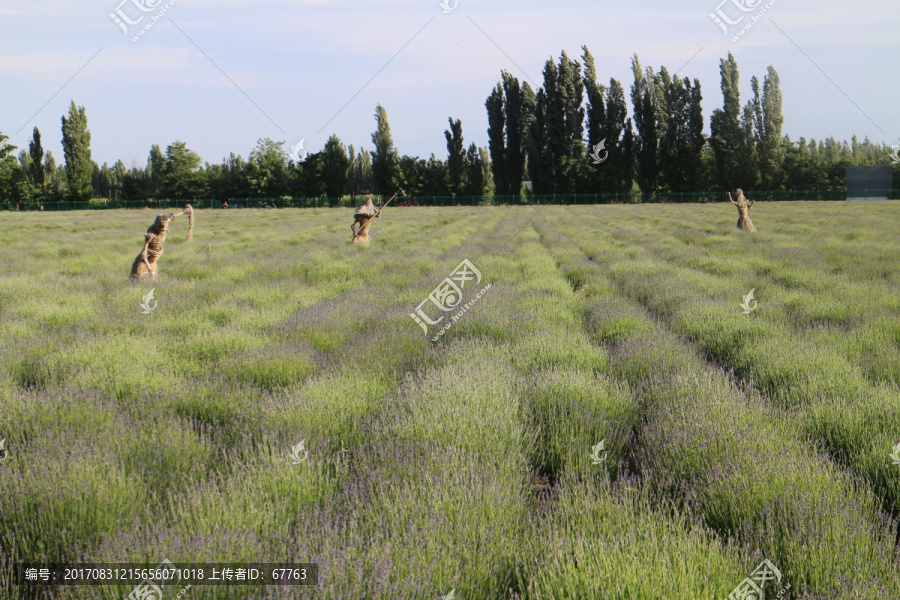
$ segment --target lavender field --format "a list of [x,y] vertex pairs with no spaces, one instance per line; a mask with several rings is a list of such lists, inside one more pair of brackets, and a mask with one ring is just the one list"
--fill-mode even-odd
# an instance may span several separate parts
[[[759,234],[738,231],[731,204],[417,208],[391,208],[373,225],[371,246],[349,245],[350,209],[198,211],[191,244],[180,220],[171,228],[157,282],[129,284],[129,269],[155,212],[0,213],[0,441],[0,598],[124,598],[132,587],[25,588],[12,582],[19,561],[171,563],[251,562],[318,563],[319,583],[312,587],[193,586],[180,598],[454,599],[725,599],[748,580],[763,587],[763,599],[900,599],[900,251],[896,201],[756,203],[752,216]],[[439,311],[428,296],[448,279],[464,285],[457,313]],[[475,281],[450,278],[467,259],[480,275]],[[752,579],[763,561],[777,569]],[[417,308],[439,324],[416,322]]]

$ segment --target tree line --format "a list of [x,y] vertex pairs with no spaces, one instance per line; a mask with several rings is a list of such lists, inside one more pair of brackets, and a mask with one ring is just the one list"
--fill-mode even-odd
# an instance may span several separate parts
[[704,134],[701,83],[661,68],[643,67],[635,54],[631,59],[633,79],[629,92],[613,77],[607,86],[599,81],[595,61],[586,46],[579,61],[562,52],[558,60],[545,61],[542,84],[537,90],[505,71],[486,99],[488,147],[465,146],[461,120],[450,117],[445,132],[447,158],[402,156],[394,145],[386,110],[377,105],[371,151],[345,146],[337,135],[330,136],[322,150],[294,158],[285,151],[285,143],[262,137],[246,159],[232,153],[219,164],[206,163],[181,140],[163,149],[153,144],[146,165],[116,163],[99,165],[91,159],[91,137],[85,108],[72,102],[61,120],[63,164],[42,147],[41,132],[35,127],[28,149],[18,152],[0,132],[0,202],[48,202],[96,198],[149,199],[336,197],[369,193],[388,194],[402,186],[410,196],[520,196],[551,194],[622,192],[697,192],[734,189],[819,190],[844,188],[844,167],[887,164],[888,146],[853,137],[851,141],[791,139],[783,134],[782,97],[778,72],[770,65],[761,82],[755,75],[750,79],[751,98],[741,106],[738,65],[732,53],[720,61],[722,106],[711,112],[708,135]]

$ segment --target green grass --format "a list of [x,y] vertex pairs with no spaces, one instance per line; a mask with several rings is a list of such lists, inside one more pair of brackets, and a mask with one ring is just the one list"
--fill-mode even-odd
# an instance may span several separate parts
[[[893,225],[898,202],[823,203],[756,203],[753,214],[758,235],[736,231],[731,205],[427,208],[389,210],[373,229],[370,247],[348,245],[349,209],[198,211],[193,243],[185,244],[183,223],[174,223],[156,282],[129,284],[127,275],[152,211],[0,214],[0,434],[10,455],[0,466],[0,598],[36,598],[10,581],[16,561],[173,562],[318,562],[321,579],[315,589],[194,586],[184,598],[409,598],[516,599],[724,599],[765,557],[779,567],[791,598],[899,598],[897,519],[900,514],[900,467],[888,456],[900,440],[900,254]],[[490,289],[435,343],[409,316],[464,258],[473,261]],[[56,589],[56,598],[122,598],[133,586]],[[290,448],[305,439],[309,459],[292,465]],[[145,315],[138,304],[152,287],[159,306]],[[738,305],[752,287],[759,305],[748,315]],[[589,453],[602,439],[605,459],[596,465]]]

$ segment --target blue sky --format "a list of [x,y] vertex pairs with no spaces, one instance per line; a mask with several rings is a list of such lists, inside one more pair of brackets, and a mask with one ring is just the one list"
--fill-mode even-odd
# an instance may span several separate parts
[[[718,60],[733,51],[740,67],[742,103],[748,100],[751,74],[762,77],[770,64],[780,73],[784,99],[785,131],[792,139],[857,136],[895,145],[900,139],[900,34],[900,6],[893,0],[873,0],[855,5],[829,0],[779,0],[736,42],[730,38],[766,5],[760,0],[706,0],[622,2],[596,1],[458,0],[455,9],[445,15],[437,0],[273,0],[261,2],[226,0],[34,0],[0,4],[0,130],[19,148],[27,147],[33,126],[40,127],[45,145],[61,163],[60,120],[71,99],[87,108],[94,160],[145,164],[150,146],[181,140],[213,164],[232,152],[247,156],[261,136],[293,144],[305,137],[305,149],[318,151],[332,132],[345,143],[370,148],[377,102],[387,109],[396,146],[403,154],[445,157],[447,117],[461,118],[466,144],[487,145],[484,101],[503,69],[540,85],[543,63],[563,50],[576,57],[585,43],[594,55],[601,80],[616,79],[631,87],[630,56],[636,52],[644,64],[701,80],[705,121],[722,100],[719,85]],[[125,35],[109,15],[117,10],[132,20],[147,15]],[[725,34],[709,16],[718,8],[732,21],[745,17]],[[175,4],[135,43],[130,38],[169,2]],[[143,13],[133,2],[156,8]],[[743,13],[734,3],[756,8]]]

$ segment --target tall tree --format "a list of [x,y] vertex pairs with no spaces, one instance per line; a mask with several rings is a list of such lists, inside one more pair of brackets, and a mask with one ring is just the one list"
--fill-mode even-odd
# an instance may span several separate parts
[[[404,155],[399,158],[398,167],[397,183],[411,196],[420,196],[424,195],[426,180],[427,162],[424,160]],[[431,161],[437,161],[432,154]]]
[[45,173],[46,195],[46,200],[59,201],[65,196],[66,186],[66,177],[64,167],[58,166],[52,152],[48,150],[45,155]]
[[495,182],[498,194],[506,194],[508,187],[507,182],[505,130],[506,126],[504,110],[504,93],[502,84],[498,83],[492,91],[485,103],[488,121],[488,146],[494,173]]
[[323,164],[322,175],[325,180],[326,195],[330,198],[338,198],[342,196],[346,188],[349,175],[350,160],[344,145],[336,134],[332,134],[326,142],[323,152]]
[[376,130],[371,137],[374,148],[372,155],[372,169],[376,193],[390,195],[396,187],[398,176],[398,153],[394,146],[386,111],[379,103],[376,107],[375,117],[377,124]]
[[747,111],[741,112],[740,103],[738,66],[733,55],[729,53],[727,59],[720,60],[721,87],[723,98],[723,108],[714,110],[711,116],[710,126],[711,134],[709,142],[715,159],[715,171],[714,180],[717,186],[729,190],[741,187],[745,189],[752,188],[755,183],[754,145],[752,143],[752,127],[748,138],[748,118],[753,113]]
[[[529,127],[527,139],[527,154],[528,174],[532,181],[534,193],[545,193],[552,190],[553,184],[553,162],[548,140],[547,94],[543,88],[539,88],[536,94],[534,114]],[[497,190],[501,189],[500,184],[497,180],[496,165],[492,165],[494,169],[495,185]]]
[[661,168],[659,154],[659,143],[661,132],[661,104],[663,100],[658,77],[649,66],[643,72],[637,55],[632,56],[632,69],[634,80],[631,89],[631,97],[633,108],[635,126],[637,134],[635,142],[636,166],[636,179],[642,192],[653,192],[658,188],[661,176]]
[[[601,158],[606,158],[598,165],[587,162],[580,191],[589,193],[606,192],[627,192],[631,190],[634,172],[634,144],[631,120],[627,118],[627,110],[623,86],[616,79],[610,79],[609,89],[598,82],[594,59],[587,47],[583,46],[583,57],[584,65],[583,78],[586,100],[586,130],[589,153],[596,147]],[[603,142],[603,149],[598,147]]]
[[162,185],[165,161],[165,156],[158,144],[153,144],[150,151],[147,168],[149,177],[148,180],[148,197],[156,199],[161,197],[162,189]]
[[324,156],[323,152],[316,152],[314,153],[308,153],[300,166],[299,186],[302,196],[314,198],[322,198],[327,196],[327,192],[323,175],[324,167]]
[[203,190],[203,174],[198,171],[201,161],[201,157],[187,147],[184,142],[177,141],[167,147],[165,161],[162,168],[161,197],[172,199],[194,199],[200,196]]
[[739,174],[741,183],[745,189],[754,189],[759,180],[759,157],[754,135],[753,118],[753,107],[750,101],[742,110],[741,125],[740,154],[741,158],[739,163],[740,167]]
[[13,154],[17,147],[8,143],[7,141],[9,137],[1,133],[0,134],[0,163],[7,161]]
[[530,121],[528,163],[535,193],[574,193],[585,171],[584,120],[585,111],[582,105],[584,90],[580,63],[569,58],[566,53],[562,51],[558,65],[551,59],[545,63],[543,85],[538,91],[533,117]]
[[374,184],[371,155],[364,147],[355,157],[350,169],[350,179],[348,185],[350,193],[355,194],[364,194],[373,192],[374,188]]
[[251,197],[258,198],[275,198],[285,195],[289,191],[288,164],[288,158],[284,148],[285,141],[275,141],[269,138],[262,138],[258,140],[256,148],[251,152],[249,160],[246,165],[245,171]]
[[448,172],[448,168],[442,160],[438,159],[432,154],[427,162],[423,165],[424,160],[418,162],[418,168],[421,172],[421,194],[425,196],[448,196],[450,193]]
[[30,176],[34,184],[43,188],[45,181],[44,162],[44,151],[42,145],[40,132],[38,128],[34,126],[32,140],[29,144],[29,153],[31,160],[31,171]]
[[699,190],[702,183],[702,154],[705,141],[703,134],[704,125],[701,104],[702,97],[698,80],[694,78],[693,85],[687,77],[680,79],[676,76],[669,77],[664,67],[659,74],[659,82],[662,88],[664,101],[662,114],[663,118],[659,148],[661,169],[665,185],[671,192],[685,192]]
[[533,110],[534,94],[527,82],[522,83],[508,72],[502,71],[502,80],[504,99],[505,145],[504,160],[506,189],[502,193],[512,195],[519,195],[525,175],[526,161],[525,138]]
[[[606,93],[605,87],[598,82],[594,59],[587,46],[583,46],[583,81],[586,98],[586,132],[589,152],[602,144],[607,152],[611,151],[609,147],[610,141],[607,134]],[[587,192],[608,191],[610,186],[608,185],[609,171],[605,169],[586,168],[579,192]],[[605,158],[609,158],[608,153]]]
[[763,81],[762,92],[760,96],[759,80],[754,76],[751,80],[753,115],[752,119],[756,149],[758,154],[761,185],[766,190],[778,189],[781,184],[782,167],[784,160],[784,143],[782,136],[783,115],[782,110],[782,97],[778,72],[770,65]]
[[483,196],[485,189],[485,176],[481,153],[475,143],[472,143],[469,148],[465,156],[466,184],[463,193],[467,196],[474,196],[478,197]]
[[531,123],[534,119],[535,101],[535,94],[527,82],[523,83],[506,71],[501,71],[501,80],[492,91],[485,104],[488,115],[488,145],[496,190],[497,194],[519,196],[526,170]]
[[21,171],[17,163],[15,155],[13,154],[17,147],[7,143],[8,137],[0,132],[0,201],[5,202],[13,201],[16,199],[15,190],[17,185],[17,181],[22,178]]
[[627,107],[624,88],[618,80],[611,78],[607,94],[606,119],[606,137],[610,155],[603,170],[604,175],[608,173],[606,180],[607,191],[622,193],[626,193],[632,190],[634,178],[635,144],[631,118],[627,118]]
[[493,198],[495,191],[495,187],[493,175],[493,171],[490,159],[489,150],[485,147],[479,147],[480,159],[480,163],[482,167],[483,179],[483,198]]
[[68,117],[62,116],[62,144],[64,152],[66,172],[70,197],[75,200],[89,200],[92,192],[91,186],[93,171],[93,163],[91,157],[91,135],[88,129],[88,122],[84,106],[76,107],[73,100],[69,108]]
[[461,195],[465,192],[466,184],[466,154],[463,137],[461,121],[448,118],[450,125],[450,129],[444,132],[447,144],[448,155],[447,166],[450,193],[455,196]]

